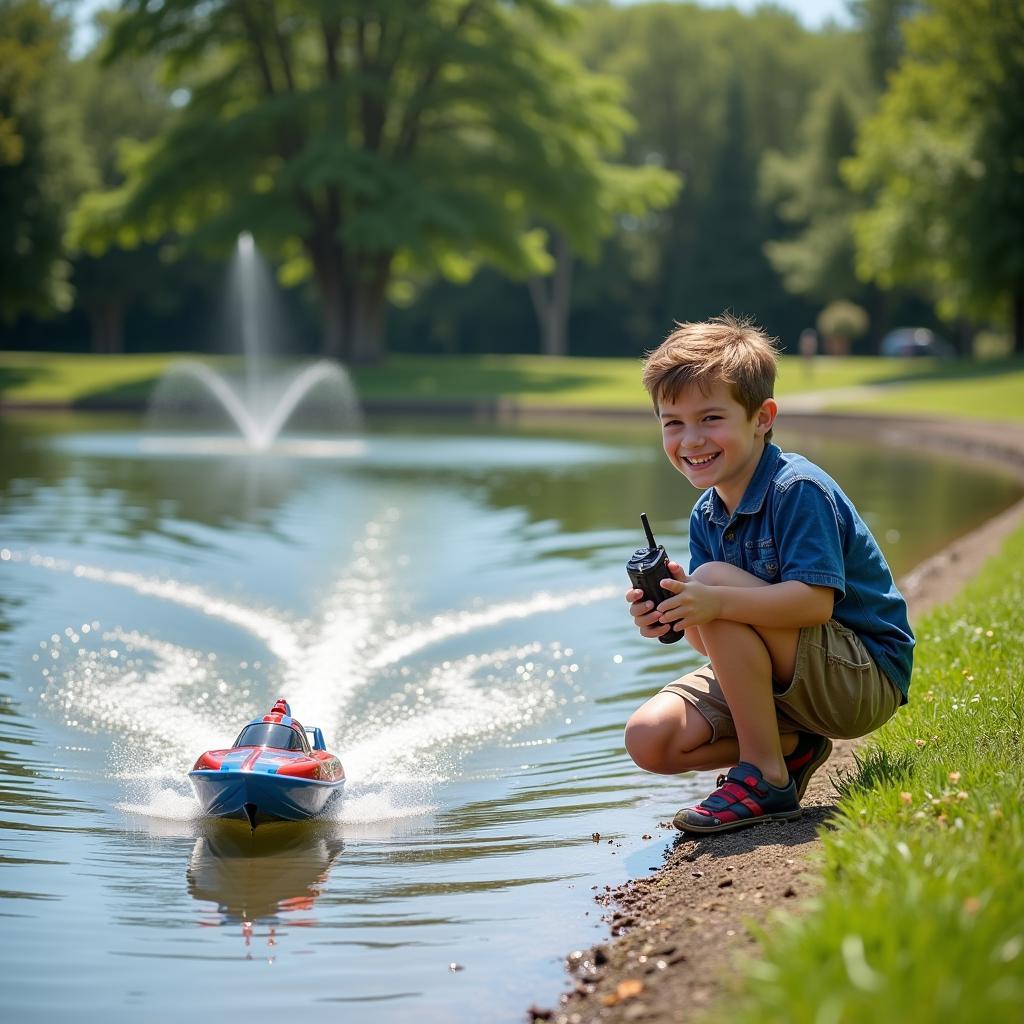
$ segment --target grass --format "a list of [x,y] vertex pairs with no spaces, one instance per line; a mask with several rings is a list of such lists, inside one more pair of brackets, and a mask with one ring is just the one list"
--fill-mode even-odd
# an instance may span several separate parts
[[746,963],[737,992],[722,992],[719,1020],[767,1024],[871,1022],[877,1024],[942,1021],[987,1024],[1018,1019],[1024,1002],[1024,749],[1024,528],[957,601],[927,616],[918,630],[919,645],[910,704],[875,735],[860,756],[857,771],[838,781],[842,794],[835,830],[823,834],[823,889],[806,914],[773,921],[762,930],[762,959]]
[[[647,409],[647,401],[639,385],[640,360],[620,358],[548,358],[532,355],[432,357],[396,354],[380,367],[355,368],[354,375],[358,390],[365,399],[443,402],[512,400],[520,407]],[[857,399],[851,406],[848,395],[837,394],[837,407],[869,411],[933,413],[998,418],[1024,418],[1024,360],[964,361],[900,360],[875,358],[819,359],[810,375],[797,357],[782,358],[777,391],[780,396],[872,385],[888,385],[877,398]],[[104,356],[25,352],[0,352],[0,393],[8,403],[85,405],[104,402],[142,403],[167,366],[181,355],[169,354]]]
[[980,415],[993,420],[1024,420],[1024,359],[972,364],[976,372],[955,376],[940,373],[928,378],[906,381],[902,386],[881,392],[877,398],[857,401],[849,405],[839,402],[834,408],[873,413],[952,415],[956,417],[976,417]]
[[170,353],[116,356],[97,356],[86,354],[22,352],[0,352],[0,397],[12,403],[46,403],[76,405],[99,399],[108,399],[144,402],[152,388],[172,362],[186,356]]

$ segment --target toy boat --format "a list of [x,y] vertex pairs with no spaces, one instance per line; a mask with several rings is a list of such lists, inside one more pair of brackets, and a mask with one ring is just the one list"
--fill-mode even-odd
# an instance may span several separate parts
[[305,820],[320,814],[340,792],[345,780],[344,770],[338,758],[328,752],[320,729],[303,727],[291,714],[290,706],[280,698],[268,713],[245,726],[231,748],[207,751],[199,756],[189,776],[204,813],[211,816],[246,820],[253,830],[260,822],[275,820],[294,821]]

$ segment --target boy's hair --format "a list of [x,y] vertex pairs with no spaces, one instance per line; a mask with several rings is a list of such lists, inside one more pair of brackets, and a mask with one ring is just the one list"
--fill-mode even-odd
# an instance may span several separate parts
[[[739,320],[728,312],[705,322],[676,324],[676,328],[658,348],[648,353],[643,367],[642,380],[657,410],[662,399],[673,400],[687,387],[695,384],[706,394],[718,382],[729,384],[734,398],[744,407],[748,417],[752,417],[766,399],[773,397],[778,355],[776,341],[747,319]],[[771,440],[772,431],[767,431],[765,443]]]

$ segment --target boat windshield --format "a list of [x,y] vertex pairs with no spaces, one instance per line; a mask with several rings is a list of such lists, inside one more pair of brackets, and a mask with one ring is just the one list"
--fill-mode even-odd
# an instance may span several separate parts
[[302,740],[298,732],[290,727],[278,724],[261,722],[248,725],[242,730],[234,744],[235,747],[248,746],[268,747],[280,749],[303,751],[304,747]]

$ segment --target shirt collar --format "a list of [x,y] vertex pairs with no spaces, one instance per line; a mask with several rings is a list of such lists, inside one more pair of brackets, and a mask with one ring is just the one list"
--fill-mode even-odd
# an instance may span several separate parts
[[[780,447],[773,443],[767,443],[753,475],[734,514],[754,514],[760,511],[782,453]],[[730,516],[717,492],[712,488],[704,506],[705,513],[709,519],[717,525],[724,526],[730,521]]]

